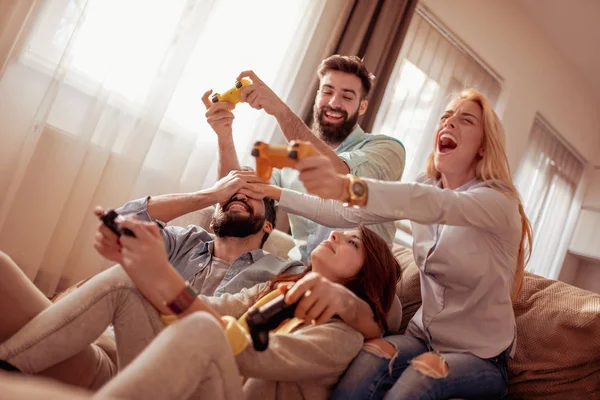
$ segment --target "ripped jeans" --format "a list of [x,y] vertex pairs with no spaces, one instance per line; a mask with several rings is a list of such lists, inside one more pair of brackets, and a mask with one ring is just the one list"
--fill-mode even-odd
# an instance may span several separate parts
[[425,342],[420,339],[406,335],[395,335],[383,338],[394,345],[397,351],[394,357],[389,356],[382,351],[377,354],[364,348],[348,368],[338,385],[331,399],[359,400],[376,399],[402,400],[449,399],[457,398],[468,399],[499,399],[507,393],[507,362],[505,353],[490,359],[483,359],[467,353],[439,353],[448,368],[442,375],[434,377],[436,373],[436,368],[427,371],[417,362],[417,357],[430,351]]

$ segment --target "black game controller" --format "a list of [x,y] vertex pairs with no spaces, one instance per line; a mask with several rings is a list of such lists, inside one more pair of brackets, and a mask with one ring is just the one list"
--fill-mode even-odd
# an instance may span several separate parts
[[291,304],[284,303],[285,295],[282,294],[259,308],[252,309],[248,312],[246,321],[248,326],[250,335],[252,339],[254,349],[257,351],[263,351],[267,349],[269,341],[269,331],[275,329],[285,320],[293,317],[297,303]]
[[121,228],[115,220],[119,215],[116,211],[110,210],[100,218],[105,225],[113,232],[119,237],[122,235],[128,236],[135,237],[135,234],[130,230],[126,228]]

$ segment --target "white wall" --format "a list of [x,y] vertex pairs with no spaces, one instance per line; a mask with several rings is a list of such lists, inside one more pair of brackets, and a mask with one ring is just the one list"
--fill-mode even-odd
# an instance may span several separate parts
[[569,250],[578,255],[600,259],[600,170],[590,169],[588,176],[589,181],[586,192],[583,197],[582,205],[569,247]]
[[600,293],[600,261],[595,261],[587,260],[579,265],[578,271],[574,285],[583,289],[591,291],[596,293]]
[[595,169],[591,174],[590,183],[587,189],[583,202],[583,207],[587,207],[596,209],[600,210],[600,169]]
[[600,259],[594,261],[588,257],[592,257],[596,258],[600,257],[600,248],[597,246],[600,241],[600,231],[598,221],[600,218],[600,170],[595,169],[590,172],[590,181],[583,200],[583,207],[569,249],[574,252],[588,256],[584,258],[581,258],[579,262],[574,261],[575,256],[570,253],[567,254],[559,279],[584,289],[600,293]]
[[499,112],[507,133],[508,154],[511,168],[515,171],[524,152],[536,111],[540,112],[563,137],[587,160],[600,161],[600,100],[568,66],[566,61],[552,49],[552,45],[531,22],[516,0],[489,1],[473,0],[420,0],[424,5],[452,32],[503,78]]
[[571,253],[567,252],[560,274],[557,280],[559,280],[572,285],[575,285],[578,277],[579,267],[581,263],[579,258]]

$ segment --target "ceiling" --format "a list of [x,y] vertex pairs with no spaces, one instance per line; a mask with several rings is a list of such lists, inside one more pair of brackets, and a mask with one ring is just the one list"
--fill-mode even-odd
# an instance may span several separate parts
[[590,86],[599,100],[600,97],[600,0],[520,0],[521,5],[530,18],[555,47],[556,51],[561,54],[583,80],[585,85]]

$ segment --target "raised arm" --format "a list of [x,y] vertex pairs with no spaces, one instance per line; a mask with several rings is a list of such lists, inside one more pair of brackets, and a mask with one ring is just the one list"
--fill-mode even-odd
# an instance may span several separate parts
[[279,205],[286,212],[302,216],[329,227],[349,228],[361,224],[371,224],[406,219],[423,224],[437,224],[473,226],[485,229],[494,230],[518,225],[518,210],[516,200],[496,189],[482,185],[467,192],[459,192],[423,184],[379,181],[366,179],[369,195],[366,205],[361,208],[344,207],[339,200],[325,200],[318,197],[283,189],[280,196]]
[[[149,197],[131,201],[116,210],[120,215],[134,216],[139,220],[158,224],[161,228],[159,231],[163,238],[163,246],[166,250],[169,261],[174,259],[180,253],[189,251],[201,241],[205,242],[212,240],[208,233],[201,227],[191,225],[187,227],[169,226],[165,227],[163,223],[186,214],[218,203],[222,203],[228,200],[236,193],[242,193],[249,197],[263,199],[262,186],[251,182],[263,182],[251,171],[234,171],[220,180],[211,188],[198,192],[164,195],[153,197]],[[121,247],[115,235],[108,230],[103,230],[110,240],[114,242],[117,249]],[[104,214],[103,209],[98,209],[94,212],[100,217]],[[102,255],[118,263],[114,255]]]
[[350,208],[345,208],[338,200],[325,200],[315,196],[302,193],[287,189],[283,189],[275,185],[263,185],[264,195],[278,201],[278,207],[281,207],[286,212],[304,217],[314,221],[322,225],[330,227],[345,228],[356,227],[361,221],[364,211]]
[[282,103],[281,109],[274,115],[282,131],[288,142],[293,140],[300,141],[307,141],[312,143],[319,152],[331,160],[337,172],[344,174],[348,173],[350,170],[347,164],[338,155],[335,151],[324,142],[312,133],[310,129],[299,116],[294,113],[285,103]]
[[520,220],[517,200],[498,188],[491,188],[482,182],[466,191],[459,191],[441,188],[427,184],[409,183],[396,183],[377,181],[366,179],[369,193],[365,211],[370,215],[375,215],[390,219],[406,219],[423,224],[439,224],[476,227],[488,230],[501,230],[510,229],[520,225]]
[[202,95],[202,100],[207,110],[205,115],[209,124],[217,135],[218,141],[218,178],[221,178],[228,174],[230,171],[239,170],[240,166],[235,147],[232,130],[233,121],[235,117],[232,111],[234,107],[231,103],[223,102],[212,103],[209,98],[213,90],[209,90]]
[[391,220],[375,214],[368,213],[363,209],[345,207],[338,200],[324,199],[316,196],[298,192],[288,189],[283,189],[272,185],[265,187],[265,195],[279,202],[277,206],[286,212],[304,217],[325,226],[335,228],[350,228],[358,226],[361,223],[367,224],[385,222]]
[[152,218],[160,221],[167,222],[189,213],[209,207],[217,203],[217,194],[210,190],[205,190],[196,192],[188,193],[169,194],[150,197],[148,198],[147,211]]
[[315,136],[310,129],[299,116],[298,116],[252,71],[243,71],[236,79],[249,78],[253,83],[241,89],[242,99],[252,107],[259,110],[263,109],[266,113],[275,117],[284,135],[288,142],[293,140],[311,142],[320,153],[329,158],[337,171],[344,174],[349,172],[349,169],[345,162],[324,142]]
[[371,140],[357,148],[346,152],[340,153],[339,156],[348,166],[352,174],[364,178],[370,178],[388,181],[399,181],[402,177],[405,164],[405,151],[401,142],[393,138],[383,135],[369,135]]
[[326,200],[319,197],[302,193],[287,189],[281,189],[278,206],[283,210],[288,213],[301,216],[316,222],[322,225],[333,228],[350,228],[355,227],[362,223],[366,224],[384,222],[389,220],[376,216],[370,216],[374,222],[370,222],[364,210],[360,209],[343,207],[342,203],[336,200]]
[[[513,229],[520,225],[520,220],[517,200],[504,192],[501,187],[492,188],[482,181],[465,191],[444,189],[428,184],[393,182],[364,179],[367,189],[367,195],[359,205],[360,211],[342,211],[343,207],[330,203],[316,203],[312,199],[304,202],[314,202],[312,210],[320,215],[325,214],[319,207],[327,207],[326,213],[343,218],[346,222],[370,224],[403,219],[407,219],[422,224],[432,224],[436,223],[450,225],[473,226],[490,230]],[[347,176],[336,173],[326,157],[315,156],[299,161],[296,167],[301,171],[299,177],[309,193],[315,194],[323,198],[348,202],[350,181]]]
[[[210,188],[195,192],[163,195],[148,197],[145,205],[138,200],[128,203],[119,209],[119,213],[132,213],[141,214],[146,213],[153,219],[164,222],[168,222],[183,215],[226,201],[239,191],[244,191],[251,197],[262,198],[263,195],[259,186],[252,184],[261,182],[254,172],[250,171],[233,171],[218,181]],[[139,215],[144,219],[148,220],[147,216]]]

